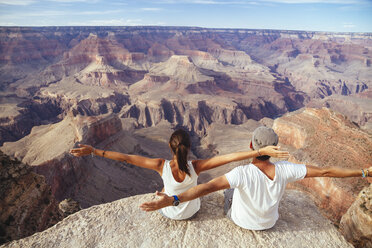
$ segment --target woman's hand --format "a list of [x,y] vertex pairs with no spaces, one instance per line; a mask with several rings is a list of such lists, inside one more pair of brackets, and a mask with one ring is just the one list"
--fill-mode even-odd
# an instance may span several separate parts
[[261,148],[259,149],[259,153],[262,155],[267,155],[272,157],[283,158],[288,158],[289,156],[289,152],[287,151],[283,151],[279,150],[280,148],[280,146],[267,146],[263,148]]
[[169,196],[166,194],[165,193],[156,191],[155,195],[158,196],[158,199],[148,202],[142,203],[140,206],[141,210],[146,211],[154,211],[168,206],[172,206],[173,200],[174,198],[171,196]]
[[94,152],[94,148],[93,147],[89,145],[80,144],[78,145],[80,148],[71,149],[70,152],[70,154],[75,155],[73,156],[79,157],[89,155],[93,153]]

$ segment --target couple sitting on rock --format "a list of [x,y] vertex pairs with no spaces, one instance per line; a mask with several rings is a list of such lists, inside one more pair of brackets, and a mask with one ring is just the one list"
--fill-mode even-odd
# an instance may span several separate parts
[[[88,145],[80,145],[80,148],[73,149],[69,152],[77,157],[92,154],[115,160],[123,161],[138,166],[154,170],[159,173],[163,180],[164,186],[163,192],[155,192],[159,199],[144,203],[140,206],[142,210],[147,211],[159,210],[162,215],[171,219],[180,220],[188,219],[194,216],[200,208],[200,202],[199,197],[219,190],[226,189],[225,194],[225,213],[235,224],[246,229],[257,230],[269,229],[274,226],[279,217],[278,210],[279,203],[283,195],[287,183],[302,179],[306,177],[365,177],[372,176],[372,167],[365,169],[343,169],[335,167],[323,168],[308,165],[296,164],[286,161],[270,163],[270,157],[287,158],[290,154],[285,151],[280,151],[278,146],[278,137],[272,128],[260,127],[253,132],[251,144],[253,151],[239,152],[217,156],[207,159],[188,161],[187,156],[191,145],[188,133],[180,128],[171,135],[169,143],[173,156],[172,161],[158,158],[148,158],[136,155],[131,155],[110,151],[96,149]],[[202,172],[231,162],[243,160],[253,158],[252,163],[234,168],[229,172],[206,183],[197,185],[197,177]]]

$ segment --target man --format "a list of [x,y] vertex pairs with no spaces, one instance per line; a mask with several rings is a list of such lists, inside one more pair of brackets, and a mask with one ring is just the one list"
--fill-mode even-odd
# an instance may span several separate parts
[[[279,217],[278,210],[279,203],[282,198],[287,183],[292,182],[308,177],[364,177],[371,176],[372,172],[372,166],[368,169],[343,169],[335,167],[325,168],[321,168],[308,165],[296,164],[286,161],[282,161],[271,163],[269,156],[260,156],[253,159],[252,163],[247,165],[239,166],[224,175],[214,179],[207,183],[198,185],[181,194],[173,196],[169,196],[163,193],[155,192],[160,198],[151,202],[144,203],[140,206],[143,211],[153,211],[168,206],[177,205],[181,202],[189,201],[218,190],[231,188],[235,191],[225,191],[225,211],[227,215],[234,223],[243,228],[253,230],[263,230],[268,229],[274,226]],[[277,145],[278,141],[278,137],[272,128],[260,127],[253,132],[251,144],[251,148],[258,151],[262,148],[271,145]]]

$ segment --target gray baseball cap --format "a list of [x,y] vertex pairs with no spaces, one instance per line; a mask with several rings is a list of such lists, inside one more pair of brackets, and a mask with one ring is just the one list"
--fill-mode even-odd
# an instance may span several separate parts
[[252,135],[252,145],[254,150],[257,150],[264,147],[278,144],[278,136],[272,128],[264,127],[266,126],[262,126],[255,129]]

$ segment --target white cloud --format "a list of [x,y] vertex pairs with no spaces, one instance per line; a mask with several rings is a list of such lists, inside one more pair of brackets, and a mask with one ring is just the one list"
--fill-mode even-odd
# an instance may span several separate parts
[[161,8],[141,8],[142,11],[151,11],[149,12],[153,11],[154,12],[164,10]]
[[357,26],[352,23],[343,23],[343,27],[346,28],[347,28],[351,29],[356,27]]
[[256,0],[259,2],[267,2],[278,3],[295,4],[299,4],[318,3],[337,4],[355,4],[366,3],[369,1],[367,0]]
[[[39,0],[0,0],[0,4],[7,5],[14,5],[25,6],[30,5],[36,3],[40,3],[43,1]],[[43,0],[46,1],[52,2],[67,3],[79,3],[83,2],[88,3],[96,3],[100,1],[101,0]]]
[[76,15],[102,15],[113,14],[122,12],[122,10],[107,10],[105,11],[91,11],[75,12],[71,12],[67,14]]
[[241,5],[257,5],[267,3],[273,3],[296,4],[307,4],[314,3],[341,4],[360,4],[371,3],[371,1],[369,0],[253,0],[255,1],[247,0],[234,1],[218,0],[158,0],[156,1],[152,1],[152,3],[165,4],[176,4],[180,3],[197,4],[201,4],[222,5],[226,4],[226,5],[230,4]]
[[231,4],[242,4],[245,2],[227,1],[223,1],[207,0],[194,0],[196,1],[192,1],[192,3],[197,4],[207,4],[216,5],[220,4],[218,5]]
[[68,3],[79,3],[83,2],[90,3],[96,3],[101,1],[99,0],[47,0],[53,2]]
[[126,20],[122,18],[120,19],[100,20],[94,20],[83,22],[71,22],[67,25],[76,26],[133,26],[144,25],[141,19],[128,19]]
[[33,0],[0,0],[0,4],[9,5],[25,5],[23,6],[29,5],[35,3],[35,1]]
[[1,22],[0,20],[0,26],[17,26],[15,23],[11,22]]
[[87,11],[79,12],[65,11],[51,10],[49,11],[29,12],[25,12],[19,13],[16,15],[12,14],[2,15],[1,18],[4,19],[8,19],[28,17],[45,17],[66,16],[78,16],[85,15],[89,16],[90,15],[94,16],[101,15],[108,15],[123,12],[120,10],[116,10],[96,11]]
[[252,1],[230,1],[212,0],[160,0],[151,3],[164,4],[193,4],[212,5],[222,5],[241,4],[251,4]]

